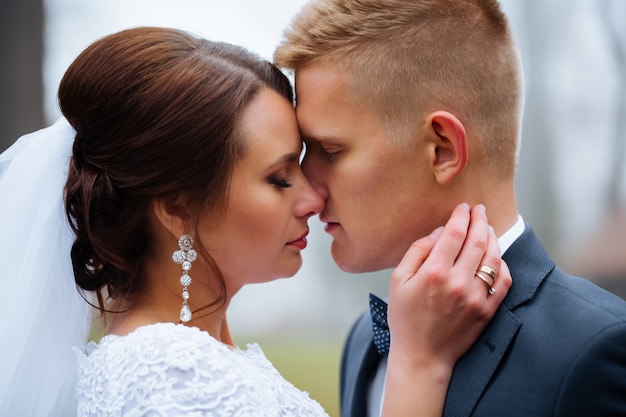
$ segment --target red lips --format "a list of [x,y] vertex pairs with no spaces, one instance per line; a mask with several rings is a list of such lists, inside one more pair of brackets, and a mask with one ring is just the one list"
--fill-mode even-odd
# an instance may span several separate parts
[[307,241],[306,236],[308,235],[309,231],[307,230],[306,232],[297,239],[294,240],[287,243],[287,245],[295,246],[296,247],[301,250],[305,249],[307,245]]

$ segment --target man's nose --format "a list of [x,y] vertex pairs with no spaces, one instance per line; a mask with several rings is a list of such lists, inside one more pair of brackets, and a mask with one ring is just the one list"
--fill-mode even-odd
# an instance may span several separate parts
[[329,196],[326,188],[326,173],[323,164],[319,162],[319,157],[311,153],[305,153],[301,166],[304,174],[307,179],[311,184],[316,193],[320,195],[325,202]]

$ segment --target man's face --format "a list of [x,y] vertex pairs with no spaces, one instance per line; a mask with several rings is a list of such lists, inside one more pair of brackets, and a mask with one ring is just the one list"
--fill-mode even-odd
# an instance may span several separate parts
[[[327,204],[319,217],[326,225],[326,230],[333,238],[331,251],[335,261],[341,269],[350,272],[365,272],[395,267],[413,241],[431,232],[443,220],[436,207],[436,184],[431,171],[431,150],[427,142],[416,135],[402,144],[393,144],[389,133],[376,115],[359,101],[343,72],[338,67],[325,63],[314,63],[296,71],[297,116],[300,129],[306,144],[306,153],[302,164],[305,175]],[[421,119],[414,123],[425,123]]]

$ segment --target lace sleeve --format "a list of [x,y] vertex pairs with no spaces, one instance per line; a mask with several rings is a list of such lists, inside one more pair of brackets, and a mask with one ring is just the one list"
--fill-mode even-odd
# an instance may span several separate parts
[[232,349],[215,340],[205,332],[179,325],[160,324],[141,328],[126,337],[108,336],[98,345],[93,344],[79,352],[79,416],[249,416],[327,416],[319,404],[284,380],[263,354],[258,345],[252,345],[246,350]]

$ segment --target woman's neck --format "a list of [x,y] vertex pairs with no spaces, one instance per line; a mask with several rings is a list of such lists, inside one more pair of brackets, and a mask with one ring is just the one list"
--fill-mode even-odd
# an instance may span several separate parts
[[[209,297],[201,297],[199,285],[195,295],[196,302],[189,304],[192,311],[192,319],[188,322],[182,323],[179,318],[179,314],[182,307],[182,298],[173,296],[163,292],[148,291],[144,296],[132,302],[126,301],[115,303],[111,310],[119,313],[107,313],[106,318],[106,334],[126,335],[143,326],[158,323],[173,323],[196,327],[207,332],[216,339],[228,345],[235,346],[227,323],[226,314],[230,298],[213,306],[201,308],[215,300],[215,296]],[[204,303],[197,300],[207,300]]]

